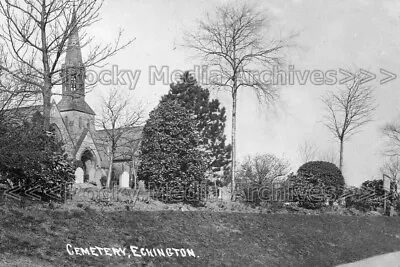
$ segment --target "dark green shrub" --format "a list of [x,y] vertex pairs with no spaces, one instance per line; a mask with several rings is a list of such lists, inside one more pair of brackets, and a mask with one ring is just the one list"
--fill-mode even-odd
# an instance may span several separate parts
[[[359,210],[364,211],[376,210],[378,208],[383,208],[384,198],[385,195],[383,187],[383,180],[369,180],[362,183],[361,188],[355,189],[350,196],[346,198],[346,207],[353,207]],[[396,183],[391,181],[391,191],[386,193],[386,201],[387,205],[394,205],[397,199],[397,195],[395,193]]]
[[245,186],[242,190],[242,200],[245,202],[247,202],[255,206],[259,206],[261,203],[261,201],[259,195],[259,189],[257,185],[247,185],[249,186]]
[[[207,166],[207,156],[202,149],[198,133],[195,126],[195,122],[190,111],[180,105],[177,101],[166,100],[161,102],[157,108],[151,112],[143,131],[143,138],[141,144],[141,156],[138,174],[140,180],[144,180],[147,188],[158,198],[163,201],[185,202],[188,200],[187,195],[190,194],[190,199],[200,200],[203,196],[199,190],[199,185],[205,180],[205,173]],[[183,193],[183,198],[179,196]]]
[[7,182],[21,187],[20,195],[24,197],[30,197],[25,192],[31,189],[38,188],[35,195],[39,195],[43,201],[58,200],[62,200],[64,196],[68,194],[68,184],[74,182],[74,168],[72,160],[69,159],[62,147],[62,143],[57,140],[53,131],[45,131],[43,126],[44,120],[43,116],[38,112],[30,119],[23,120],[19,123],[12,124],[6,129],[0,131],[0,139],[8,145],[1,144],[0,149],[0,183]]
[[368,190],[370,189],[362,188],[353,188],[346,190],[346,192],[347,197],[345,199],[345,204],[347,208],[354,208],[356,209],[364,212],[369,211],[373,209],[373,205],[370,205],[373,203],[373,199],[371,198],[375,198],[374,193],[375,192]]
[[253,184],[243,184],[242,185],[239,192],[241,192],[241,200],[250,204],[254,206],[260,206],[262,202],[268,201],[269,202],[274,202],[274,200],[272,196],[272,184],[266,184],[261,186],[258,184]]
[[319,161],[312,161],[304,164],[298,169],[296,176],[291,177],[292,184],[294,192],[294,201],[299,201],[299,206],[310,209],[317,209],[322,207],[327,200],[331,204],[342,194],[345,183],[342,173],[337,166],[329,162]]
[[224,181],[225,180],[229,179],[231,154],[231,145],[225,145],[226,141],[225,131],[226,111],[224,107],[222,107],[217,99],[211,99],[209,90],[201,87],[197,82],[195,78],[191,75],[189,71],[185,71],[181,77],[180,82],[170,85],[170,89],[168,93],[162,97],[162,101],[170,100],[179,102],[180,105],[188,110],[192,113],[195,120],[195,125],[194,125],[200,136],[200,142],[205,152],[209,155],[211,160],[207,161],[207,169],[215,173],[220,173],[222,171]]

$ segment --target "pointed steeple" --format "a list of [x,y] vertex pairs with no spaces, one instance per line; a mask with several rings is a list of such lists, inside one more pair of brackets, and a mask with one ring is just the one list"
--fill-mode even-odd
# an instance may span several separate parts
[[85,100],[85,83],[86,71],[83,63],[81,49],[79,39],[78,29],[76,26],[77,22],[76,10],[74,6],[71,23],[71,30],[66,51],[65,64],[63,64],[61,72],[62,78],[62,98],[58,105],[60,112],[73,111],[77,111],[93,115],[95,115],[94,111],[90,107]]
[[68,41],[66,55],[65,64],[68,65],[75,65],[73,66],[81,65],[83,64],[82,55],[78,30],[76,11],[76,10],[74,6],[71,22],[71,30],[70,28],[71,33]]

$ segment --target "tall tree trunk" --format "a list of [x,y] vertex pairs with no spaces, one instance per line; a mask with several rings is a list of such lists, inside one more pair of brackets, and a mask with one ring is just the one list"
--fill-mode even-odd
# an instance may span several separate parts
[[50,119],[51,111],[51,106],[52,86],[50,72],[48,56],[47,54],[43,53],[43,57],[44,75],[44,82],[42,90],[43,102],[43,108],[44,126],[43,124],[44,130],[49,130],[50,128],[50,123],[51,117]]
[[42,55],[43,73],[43,78],[44,82],[42,90],[43,102],[44,130],[49,130],[50,128],[51,101],[52,91],[52,80],[50,68],[50,63],[47,42],[47,38],[48,38],[46,30],[46,24],[44,23],[47,9],[46,1],[42,1],[41,6],[41,20],[42,22],[40,27],[41,39],[41,51]]
[[44,130],[48,130],[50,129],[51,111],[51,85],[47,84],[46,83],[48,82],[45,81],[45,86],[43,94],[43,108],[44,126],[43,124]]
[[132,160],[132,171],[134,180],[134,184],[133,188],[135,188],[136,190],[137,184],[137,175],[136,168],[135,159],[133,155]]
[[233,201],[237,198],[235,197],[236,193],[236,183],[235,179],[236,165],[236,108],[237,102],[236,85],[236,81],[234,81],[235,85],[234,84],[234,89],[232,95],[233,102],[232,107],[232,131],[231,135],[232,151],[231,172],[231,200]]
[[112,175],[113,162],[114,158],[114,154],[115,153],[111,152],[109,158],[109,168],[107,178],[107,182],[106,187],[109,188],[110,188],[110,186]]
[[342,139],[340,139],[340,149],[339,168],[340,170],[343,174],[343,154],[344,140]]

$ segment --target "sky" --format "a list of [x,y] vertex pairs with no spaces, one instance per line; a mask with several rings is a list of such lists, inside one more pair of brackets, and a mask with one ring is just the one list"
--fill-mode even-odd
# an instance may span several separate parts
[[[263,0],[252,2],[267,13],[270,19],[270,28],[264,33],[273,37],[286,36],[292,33],[298,33],[295,39],[296,47],[286,53],[287,65],[303,72],[309,70],[334,71],[364,69],[376,75],[376,78],[367,84],[373,87],[378,106],[373,116],[374,120],[363,128],[361,132],[350,139],[344,146],[344,167],[343,174],[348,185],[360,185],[364,180],[381,179],[382,175],[379,169],[385,159],[382,154],[385,142],[379,129],[386,123],[392,121],[399,115],[400,77],[381,85],[379,81],[387,77],[379,71],[382,69],[400,75],[399,57],[400,31],[400,2],[395,0],[378,1],[370,0]],[[121,90],[126,90],[127,96],[145,103],[149,112],[157,105],[161,96],[168,92],[169,86],[160,81],[150,83],[150,68],[161,69],[164,65],[171,73],[175,70],[193,70],[195,65],[204,65],[193,52],[182,46],[184,31],[195,31],[199,20],[203,19],[207,12],[212,12],[219,4],[230,1],[214,0],[203,1],[185,0],[106,0],[100,14],[101,20],[90,27],[87,32],[94,37],[96,43],[108,43],[116,39],[119,29],[123,29],[123,40],[135,39],[132,44],[108,60],[108,64],[103,70],[117,66],[119,70],[141,71],[135,89],[130,91],[127,86],[119,86]],[[281,98],[270,108],[260,105],[251,90],[244,89],[239,92],[237,130],[237,149],[239,161],[248,155],[271,153],[290,160],[291,168],[294,173],[303,162],[298,147],[307,142],[318,150],[318,154],[336,153],[339,147],[338,143],[323,124],[323,119],[325,112],[321,99],[327,92],[339,89],[342,85],[315,85],[309,81],[304,84],[280,85]],[[86,97],[88,102],[95,110],[99,109],[99,96],[107,93],[111,86],[99,84]],[[219,99],[228,112],[226,134],[230,136],[231,122],[231,99],[229,94],[213,91],[212,96]],[[339,73],[338,80],[346,77]],[[88,51],[91,47],[85,47],[83,52]],[[90,70],[99,73],[100,69]]]

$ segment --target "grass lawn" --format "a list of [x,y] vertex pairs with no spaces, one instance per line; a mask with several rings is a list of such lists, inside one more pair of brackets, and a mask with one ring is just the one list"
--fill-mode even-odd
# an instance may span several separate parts
[[[0,207],[0,266],[159,266],[332,266],[342,263],[354,261],[379,254],[400,250],[400,217],[345,216],[333,215],[257,214],[178,211],[133,211],[101,212],[90,209],[81,209],[60,211],[39,209],[22,210],[15,208]],[[196,256],[134,257],[129,246],[164,249],[169,248],[181,248],[192,249]],[[74,247],[88,248],[93,247],[126,248],[127,256],[118,256],[68,255],[66,247],[67,243]]]

